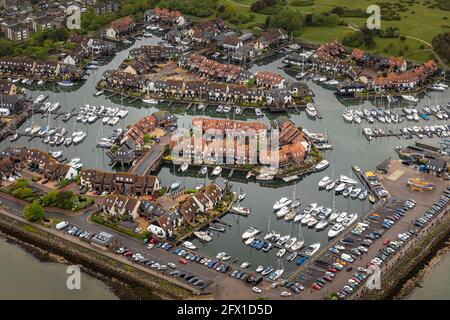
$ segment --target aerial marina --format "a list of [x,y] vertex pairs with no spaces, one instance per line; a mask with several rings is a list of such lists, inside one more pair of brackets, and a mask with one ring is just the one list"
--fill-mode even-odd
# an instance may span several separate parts
[[[332,73],[317,64],[332,57],[341,63],[360,60],[336,42],[322,44],[313,49],[289,41],[280,28],[270,32],[283,40],[273,53],[246,68],[217,57],[212,49],[200,54],[196,45],[175,45],[164,36],[170,30],[150,24],[123,39],[115,40],[120,48],[101,62],[92,61],[84,67],[88,72],[80,79],[35,80],[10,77],[10,82],[21,89],[27,115],[0,143],[0,155],[4,204],[14,206],[14,188],[25,180],[41,198],[48,192],[71,192],[80,198],[71,206],[47,214],[66,224],[52,228],[76,240],[83,239],[97,250],[107,250],[151,271],[194,293],[224,300],[236,287],[240,288],[239,299],[270,298],[321,299],[332,292],[341,299],[356,299],[364,295],[363,284],[368,278],[367,268],[372,265],[388,268],[384,262],[401,253],[407,254],[407,243],[416,235],[425,236],[424,226],[433,219],[445,219],[448,208],[448,166],[450,93],[444,73],[431,62],[410,66],[411,74],[420,74],[423,87],[410,92],[391,88],[382,96],[377,96],[386,85],[388,76],[380,75],[358,92],[359,82],[347,84],[350,71],[342,67]],[[207,134],[213,129],[224,136],[230,131],[248,130],[263,141],[272,135],[279,139],[276,149],[255,151],[256,158],[265,159],[263,163],[250,163],[251,154],[246,148],[241,155],[238,148],[250,146],[250,139],[241,141],[234,137],[229,145]],[[89,218],[89,222],[65,214],[70,210]],[[275,152],[279,157],[279,167],[271,166],[270,160]],[[211,25],[223,32],[220,21],[212,20]],[[231,151],[234,162],[230,163],[225,151]],[[220,293],[213,289],[217,284],[224,288]],[[198,22],[203,27],[211,27],[205,22]]]

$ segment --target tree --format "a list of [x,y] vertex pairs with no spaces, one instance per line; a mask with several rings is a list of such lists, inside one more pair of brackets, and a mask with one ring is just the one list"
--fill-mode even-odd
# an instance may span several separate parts
[[282,28],[289,33],[291,33],[295,31],[299,31],[304,25],[305,20],[303,15],[299,12],[286,9],[284,9],[279,11],[274,15],[267,16],[266,21],[266,28]]
[[64,192],[59,192],[57,195],[56,203],[58,207],[66,210],[70,210],[72,207],[72,202],[73,192],[69,191],[62,191]]
[[53,190],[47,193],[47,194],[43,196],[42,201],[44,206],[52,206],[56,205],[58,192]]
[[44,209],[37,201],[33,201],[33,202],[25,207],[24,206],[23,213],[24,217],[29,221],[34,222],[40,221],[40,220],[44,219],[45,215],[44,214]]

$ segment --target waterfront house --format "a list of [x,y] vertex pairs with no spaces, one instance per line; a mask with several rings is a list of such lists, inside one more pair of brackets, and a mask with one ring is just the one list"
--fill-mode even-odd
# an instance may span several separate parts
[[115,175],[114,185],[115,191],[117,191],[122,194],[126,195],[129,194],[136,180],[136,175],[132,174],[133,173],[121,172],[117,172]]
[[108,38],[114,39],[118,39],[124,37],[130,36],[134,31],[136,27],[136,24],[133,18],[129,16],[128,16],[112,21],[108,26],[105,33]]
[[337,93],[344,96],[347,95],[352,95],[352,97],[356,93],[364,91],[367,87],[367,85],[366,84],[359,81],[344,81],[339,84],[336,89]]
[[139,215],[138,212],[140,204],[140,200],[132,197],[128,197],[124,211],[124,214],[129,215],[133,217],[133,219],[135,219],[140,216]]
[[114,183],[115,177],[114,173],[108,172],[107,171],[104,175],[103,179],[102,190],[107,192],[110,193],[114,191]]
[[105,172],[103,172],[99,171],[101,172],[96,172],[94,179],[93,187],[95,191],[95,192],[99,194],[103,192],[103,184],[105,176]]
[[58,76],[59,76],[61,68],[60,64],[56,61],[36,61],[34,69],[34,75],[37,77],[45,79],[48,78],[54,78]]
[[165,25],[170,26],[182,26],[186,24],[187,20],[181,13],[180,11],[172,11],[168,9],[156,7],[156,8],[146,11],[144,15],[144,20],[146,23],[159,22]]
[[277,73],[266,71],[259,71],[261,72],[257,72],[255,77],[257,85],[269,88],[283,88],[285,85],[286,80],[279,74]]
[[142,54],[133,59],[129,64],[124,70],[124,72],[129,73],[135,75],[144,75],[150,73],[153,67],[153,64],[151,60],[144,54]]
[[145,82],[143,78],[139,75],[133,74],[119,70],[107,70],[104,74],[103,78],[107,85],[113,88],[121,89],[130,90],[138,92],[142,92],[144,88],[144,84]]
[[180,212],[179,210],[173,210],[171,211],[165,212],[163,215],[159,216],[156,220],[156,225],[163,229],[170,239],[172,237],[174,230],[175,229],[179,227],[185,222],[184,217]]
[[109,215],[113,215],[114,213],[114,206],[118,198],[116,195],[107,195],[104,199],[104,201],[102,207],[104,213]]
[[128,201],[128,197],[121,195],[117,195],[116,201],[115,202],[112,208],[109,213],[112,215],[124,215],[126,210],[126,205]]
[[156,128],[156,118],[152,115],[143,118],[129,128],[126,132],[123,139],[122,138],[121,144],[125,144],[134,149],[138,148],[142,148],[144,144],[144,136],[153,132]]
[[17,88],[15,84],[8,80],[0,79],[0,95],[16,95],[17,93]]
[[201,209],[198,204],[193,198],[194,197],[190,197],[182,203],[179,207],[178,209],[181,214],[183,217],[184,222],[193,225],[195,222],[197,214],[201,212]]
[[94,169],[83,169],[80,173],[80,185],[89,189],[93,188],[97,171]]
[[389,60],[389,65],[390,69],[394,72],[405,72],[407,68],[407,64],[406,60],[402,57],[390,57]]
[[0,57],[0,74],[8,75],[25,76],[29,76],[33,74],[35,62],[32,58],[27,58],[3,57]]
[[6,157],[0,159],[0,176],[1,180],[5,180],[9,178],[13,175],[15,174],[16,170],[14,164],[14,163],[10,158]]
[[259,50],[261,50],[269,48],[269,47],[276,48],[285,43],[288,41],[288,36],[286,32],[282,29],[278,28],[277,29],[273,29],[268,31],[264,31],[261,35],[258,40],[255,41],[254,47]]
[[0,115],[5,116],[11,116],[16,115],[22,112],[24,108],[24,104],[25,100],[24,96],[20,95],[2,95],[0,98]]

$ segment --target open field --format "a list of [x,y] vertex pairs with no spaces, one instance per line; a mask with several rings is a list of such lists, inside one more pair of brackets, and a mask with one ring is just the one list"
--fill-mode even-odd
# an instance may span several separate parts
[[[381,25],[383,30],[389,27],[398,27],[400,30],[400,34],[406,36],[406,40],[402,41],[398,38],[376,38],[376,47],[369,49],[361,48],[377,54],[392,55],[402,55],[411,61],[422,62],[434,56],[430,44],[433,38],[437,34],[450,31],[450,11],[442,10],[436,7],[430,9],[430,5],[435,4],[434,0],[415,0],[414,4],[410,4],[405,1],[401,2],[408,10],[392,10],[400,15],[401,20],[389,21],[382,20]],[[312,0],[315,4],[308,6],[295,6],[291,5],[293,0],[287,0],[289,4],[289,8],[304,14],[327,12],[337,6],[346,7],[350,9],[366,9],[369,5],[377,3],[372,0],[361,0],[357,1],[349,0],[334,0],[332,6],[328,0]],[[352,32],[350,27],[339,26],[337,27],[306,27],[301,31],[300,40],[316,43],[337,39],[342,41],[347,32]],[[267,15],[263,14],[253,13],[250,11],[250,6],[255,0],[220,0],[221,4],[234,6],[237,14],[249,15],[254,14],[254,19],[250,22],[245,24],[237,25],[231,24],[234,28],[249,29],[264,22]],[[359,27],[365,24],[366,18],[343,17],[340,19],[354,27]],[[384,0],[379,2],[395,4],[400,2],[397,0]]]

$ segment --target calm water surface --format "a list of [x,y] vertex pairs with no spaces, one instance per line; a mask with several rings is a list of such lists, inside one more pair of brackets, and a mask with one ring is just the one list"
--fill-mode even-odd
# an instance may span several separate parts
[[[301,114],[294,113],[286,115],[297,125],[308,129],[309,131],[327,133],[334,150],[326,152],[326,157],[332,165],[323,172],[307,176],[298,181],[282,186],[272,183],[260,185],[253,180],[247,181],[244,176],[235,173],[232,182],[235,190],[241,188],[248,194],[242,204],[252,208],[252,214],[247,218],[227,214],[223,219],[234,226],[223,233],[215,233],[214,240],[207,245],[197,243],[202,250],[213,255],[220,251],[226,251],[241,262],[248,261],[252,263],[251,269],[260,264],[277,267],[276,250],[266,253],[254,250],[242,243],[241,234],[252,225],[266,232],[269,227],[281,233],[300,237],[299,225],[277,220],[271,209],[274,202],[283,196],[292,197],[294,193],[303,200],[303,207],[309,203],[316,202],[326,207],[332,207],[333,203],[338,210],[363,214],[371,207],[368,201],[353,200],[338,196],[334,201],[332,193],[318,190],[317,184],[324,175],[338,177],[341,173],[352,177],[351,166],[358,165],[364,170],[370,170],[388,157],[396,157],[394,146],[405,145],[409,142],[395,138],[378,139],[368,142],[361,134],[364,123],[357,125],[343,123],[342,113],[344,108],[360,106],[371,108],[386,102],[381,101],[355,100],[343,103],[336,98],[332,91],[324,89],[313,82],[307,82],[315,94],[315,103],[323,116],[323,120],[310,120],[303,111]],[[36,147],[47,151],[62,150],[66,158],[81,157],[85,168],[97,168],[105,170],[112,170],[108,166],[109,159],[103,150],[95,147],[97,141],[102,137],[107,137],[114,128],[110,126],[103,126],[99,120],[93,125],[78,124],[74,118],[66,124],[59,119],[50,121],[50,126],[65,126],[70,133],[80,129],[89,133],[84,142],[77,146],[66,147],[62,146],[52,148],[35,139],[30,142],[25,136],[14,143],[18,146]],[[119,96],[108,100],[105,96],[93,97],[94,87],[105,70],[118,67],[123,59],[128,55],[128,49],[119,53],[109,64],[92,73],[82,86],[72,91],[64,89],[54,88],[51,84],[44,93],[49,94],[51,102],[59,101],[63,106],[60,110],[67,111],[84,104],[111,106],[123,106]],[[164,185],[170,185],[175,179],[181,180],[183,187],[192,188],[201,180],[194,169],[183,175],[175,172],[173,166],[162,168],[158,174]],[[128,105],[124,99],[123,105],[129,110],[128,116],[119,123],[122,128],[159,109],[138,102]],[[201,112],[191,108],[187,114],[182,106],[172,106],[170,110],[179,117],[179,126],[188,128],[194,116],[225,117],[214,113],[213,107]],[[307,245],[319,241],[324,245],[327,240],[327,230],[320,232],[302,226],[301,231]],[[419,106],[431,103],[445,105],[450,101],[450,94],[448,90],[443,93],[432,93],[430,97],[422,99]],[[279,72],[289,78],[279,67],[283,65],[280,57],[264,66],[255,66],[251,70],[270,70]],[[43,126],[48,124],[48,120],[38,115],[26,123],[18,130],[22,132],[26,127],[34,122]],[[144,44],[154,44],[158,42],[157,38],[138,40],[131,48],[138,47]],[[253,111],[247,109],[243,115],[235,118],[241,120],[256,120]],[[385,129],[406,126],[406,121],[401,124],[388,124],[380,125]],[[283,267],[288,271],[295,269],[295,264],[284,261]],[[268,124],[275,116],[269,115],[257,120]],[[43,92],[31,87],[28,93],[34,97]],[[7,140],[0,143],[1,150],[11,143]],[[435,139],[424,138],[424,141],[437,143]],[[439,123],[434,118],[426,124]],[[158,105],[160,109],[167,110],[169,107]],[[394,108],[403,106],[400,101]],[[30,286],[30,291],[37,287]],[[229,174],[224,170],[224,176]]]

